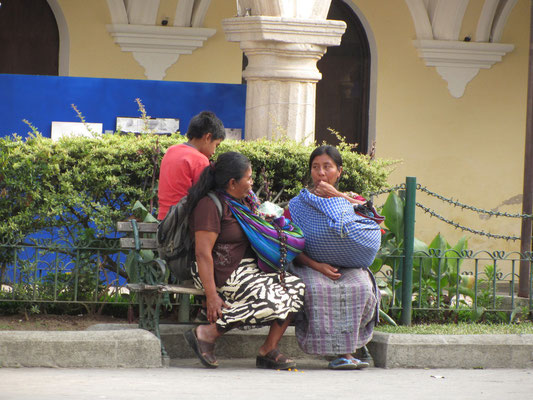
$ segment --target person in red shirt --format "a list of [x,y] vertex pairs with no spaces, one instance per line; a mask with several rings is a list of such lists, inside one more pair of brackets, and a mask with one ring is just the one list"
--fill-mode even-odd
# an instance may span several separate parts
[[191,119],[187,132],[188,142],[169,147],[162,160],[160,170],[158,192],[159,208],[158,219],[163,220],[171,206],[177,204],[180,200],[197,181],[201,173],[209,164],[209,160],[218,146],[225,138],[225,130],[222,121],[213,113],[209,111],[202,111]]

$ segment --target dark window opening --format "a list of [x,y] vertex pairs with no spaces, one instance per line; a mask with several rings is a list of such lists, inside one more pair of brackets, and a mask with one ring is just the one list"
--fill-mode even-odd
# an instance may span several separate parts
[[55,17],[46,0],[1,0],[0,13],[0,73],[46,75],[58,75],[59,51],[59,33]]
[[358,17],[350,7],[341,0],[333,0],[328,15],[328,19],[345,21],[348,27],[342,38],[340,46],[333,46],[328,48],[327,52],[317,64],[318,68],[322,74],[322,79],[317,85],[315,139],[320,143],[324,141],[333,145],[338,144],[338,139],[328,131],[328,127],[340,133],[348,143],[358,143],[356,151],[367,154],[368,144],[368,131],[370,80],[370,48],[364,28]]

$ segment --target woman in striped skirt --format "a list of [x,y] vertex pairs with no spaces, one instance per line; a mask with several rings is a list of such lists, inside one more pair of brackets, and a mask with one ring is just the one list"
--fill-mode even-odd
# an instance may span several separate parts
[[[251,165],[248,159],[240,153],[228,152],[220,155],[215,163],[205,169],[198,181],[190,190],[187,199],[187,209],[190,213],[190,229],[195,239],[195,249],[196,261],[193,266],[192,273],[195,285],[205,291],[208,325],[201,325],[185,333],[185,338],[202,363],[207,367],[214,368],[218,366],[214,351],[216,339],[229,330],[237,327],[254,326],[270,326],[269,334],[258,352],[255,365],[260,368],[287,369],[295,366],[295,362],[278,351],[278,344],[292,318],[302,307],[305,286],[301,280],[293,275],[287,274],[281,283],[278,273],[266,273],[258,268],[256,256],[245,233],[230,208],[228,199],[245,204],[250,197],[251,188],[253,182]],[[222,203],[222,216],[211,197],[206,195],[213,190]]]

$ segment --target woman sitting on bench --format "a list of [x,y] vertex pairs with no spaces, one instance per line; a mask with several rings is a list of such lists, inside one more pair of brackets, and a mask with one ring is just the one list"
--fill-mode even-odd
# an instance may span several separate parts
[[298,196],[291,200],[285,214],[302,229],[305,236],[305,250],[296,258],[295,267],[291,271],[302,279],[306,285],[305,300],[305,312],[295,320],[297,340],[301,349],[307,353],[335,357],[329,364],[330,369],[354,370],[368,367],[368,363],[355,358],[352,353],[366,345],[372,337],[374,325],[377,321],[379,301],[380,297],[372,273],[368,270],[381,244],[381,231],[378,223],[384,219],[371,207],[365,207],[366,200],[354,193],[341,193],[336,187],[342,172],[342,158],[336,147],[324,145],[314,150],[310,156],[309,167],[313,184],[309,189],[303,189]]
[[[205,290],[208,325],[201,325],[186,332],[185,338],[204,366],[214,368],[218,366],[214,351],[216,339],[229,330],[237,327],[270,325],[269,334],[257,353],[256,366],[260,368],[279,369],[288,369],[295,366],[295,362],[278,351],[278,344],[291,320],[292,316],[302,308],[305,286],[299,278],[287,273],[281,283],[278,273],[265,273],[257,266],[257,258],[245,233],[231,210],[231,199],[253,210],[255,197],[251,191],[253,181],[251,164],[244,155],[234,152],[220,154],[216,162],[204,170],[199,180],[189,191],[187,209],[191,210],[190,229],[194,235],[196,260],[192,268],[193,279],[197,287]],[[210,191],[215,191],[223,206],[223,213],[221,218],[213,200],[206,194]]]

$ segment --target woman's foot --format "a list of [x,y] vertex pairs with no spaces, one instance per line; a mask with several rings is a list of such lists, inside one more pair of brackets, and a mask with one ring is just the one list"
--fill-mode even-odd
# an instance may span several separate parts
[[296,362],[288,358],[284,355],[276,348],[267,353],[263,355],[259,354],[256,359],[256,367],[259,368],[280,370],[284,370],[296,367]]
[[215,342],[209,342],[199,339],[198,334],[198,328],[192,328],[184,333],[184,337],[204,366],[211,368],[217,368],[218,366],[214,350],[215,350]]
[[329,369],[340,370],[357,370],[367,368],[369,364],[354,357],[350,354],[341,355],[329,363],[328,366]]
[[373,359],[366,345],[356,350],[355,357],[356,357],[362,361],[370,364],[373,365]]

